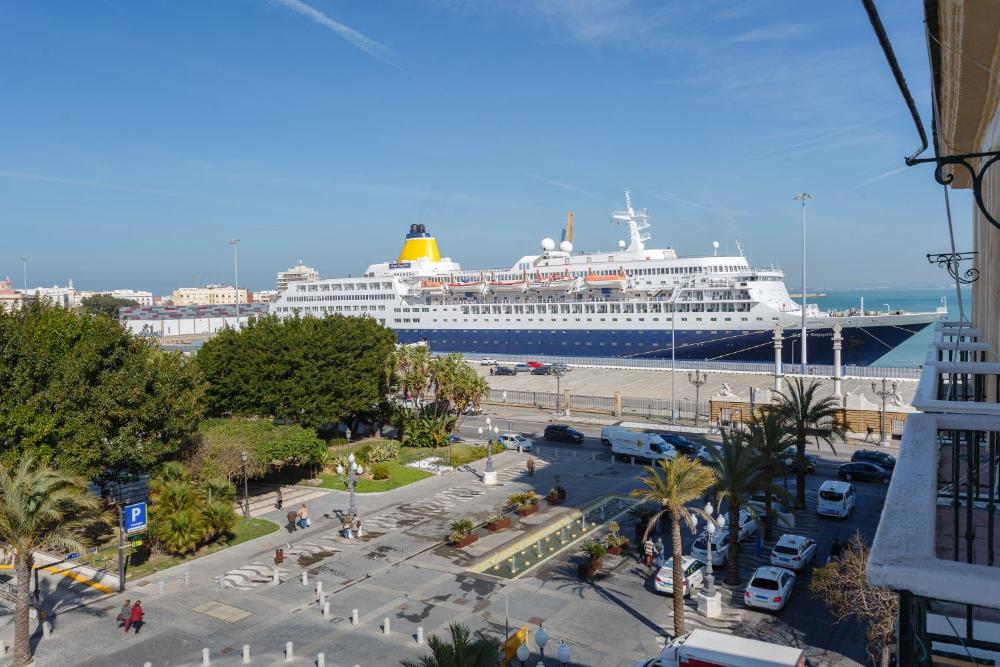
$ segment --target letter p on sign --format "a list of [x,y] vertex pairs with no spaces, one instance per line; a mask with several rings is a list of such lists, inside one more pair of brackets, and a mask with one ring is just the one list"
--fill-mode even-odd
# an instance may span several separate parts
[[147,527],[146,502],[140,502],[125,507],[123,512],[124,526],[126,533],[129,534],[145,531]]

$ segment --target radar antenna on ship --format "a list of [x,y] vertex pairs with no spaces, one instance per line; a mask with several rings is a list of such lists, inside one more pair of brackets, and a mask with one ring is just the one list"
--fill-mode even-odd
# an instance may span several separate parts
[[630,242],[625,251],[638,253],[644,250],[644,242],[651,239],[651,235],[642,231],[651,227],[646,209],[634,210],[632,203],[630,191],[625,192],[626,207],[625,211],[617,211],[613,213],[612,224],[627,224],[629,229]]

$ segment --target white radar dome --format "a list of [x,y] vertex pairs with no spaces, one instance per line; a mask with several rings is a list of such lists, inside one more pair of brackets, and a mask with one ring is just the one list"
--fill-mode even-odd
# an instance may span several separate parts
[[618,242],[618,246],[620,249],[624,249],[626,246],[626,244],[624,240],[619,240]]
[[547,252],[554,250],[556,246],[555,241],[552,239],[547,237],[542,239],[541,244],[542,249]]
[[718,249],[720,246],[719,242],[715,241],[713,241],[712,245],[713,249]]
[[573,249],[573,244],[569,241],[562,241],[559,245],[560,250],[563,252],[570,253]]

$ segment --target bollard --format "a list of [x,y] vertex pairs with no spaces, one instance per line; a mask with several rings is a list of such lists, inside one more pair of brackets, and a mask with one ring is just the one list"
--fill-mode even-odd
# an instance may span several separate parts
[[293,642],[287,641],[285,647],[285,660],[286,662],[294,660]]
[[386,635],[390,634],[390,620],[387,616],[385,619],[384,617],[383,628],[383,634]]
[[51,635],[51,623],[48,621],[43,621],[42,626],[42,633],[44,638],[49,638]]
[[424,635],[423,637],[424,632],[422,626],[418,626],[416,636],[416,643],[419,645],[423,645],[424,641]]
[[353,609],[352,612],[352,625],[357,626],[359,622],[358,611],[357,609]]
[[329,602],[324,602],[322,608],[323,618],[327,621],[330,617],[330,606]]
[[143,667],[152,667],[152,662],[146,661],[148,662],[144,662]]
[[250,652],[250,648],[249,644],[244,644],[242,647],[242,660],[243,664],[249,664],[251,661]]
[[308,574],[305,570],[301,574],[301,584],[304,586],[308,585]]
[[317,667],[325,667],[325,654],[321,652],[317,654],[317,656],[316,663]]
[[316,586],[316,593],[321,604],[324,597],[323,590],[323,586],[322,581],[317,581]]
[[219,575],[218,578],[219,587],[224,589],[225,587],[225,580],[224,575]]
[[319,605],[322,606],[327,603],[327,596],[325,592],[322,592],[319,597],[318,600]]
[[184,571],[184,585],[187,586],[190,584],[190,573],[186,571],[185,573]]
[[165,581],[163,580],[158,581],[159,593],[160,595],[164,594],[165,590]]
[[203,667],[207,667],[211,664],[210,659],[210,652],[209,648],[202,648],[202,663]]
[[280,583],[279,572],[278,568],[276,566],[273,570],[273,585],[277,585]]

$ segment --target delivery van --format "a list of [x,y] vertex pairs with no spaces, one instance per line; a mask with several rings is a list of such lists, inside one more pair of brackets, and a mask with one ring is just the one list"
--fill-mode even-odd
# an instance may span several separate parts
[[634,667],[805,667],[805,654],[802,649],[789,647],[741,637],[735,635],[718,633],[698,628],[687,635],[678,638],[664,648],[658,657],[635,663]]
[[601,439],[603,445],[611,447],[612,455],[619,458],[634,458],[647,460],[651,462],[659,459],[672,460],[676,455],[676,449],[657,434],[631,430],[623,427],[613,426],[605,426],[602,430]]

